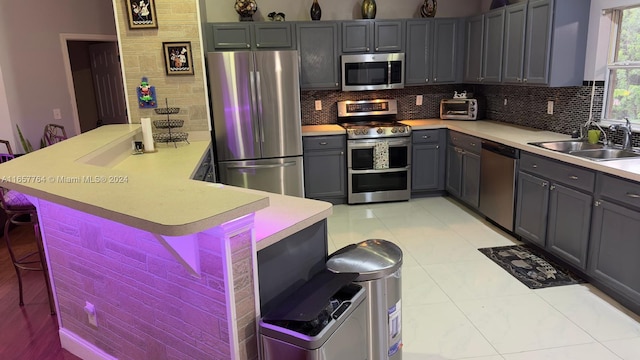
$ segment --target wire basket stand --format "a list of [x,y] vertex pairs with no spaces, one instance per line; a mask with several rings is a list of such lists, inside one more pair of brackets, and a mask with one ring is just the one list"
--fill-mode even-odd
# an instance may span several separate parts
[[168,132],[158,132],[153,134],[154,141],[167,143],[172,142],[177,149],[177,142],[181,142],[183,141],[189,144],[187,132],[180,132],[171,130],[183,127],[184,123],[184,120],[178,119],[172,119],[169,117],[173,114],[177,114],[180,112],[180,108],[176,107],[168,107],[168,98],[165,98],[166,107],[154,109],[157,114],[162,115],[166,115],[166,120],[154,120],[153,123],[157,129],[168,129]]

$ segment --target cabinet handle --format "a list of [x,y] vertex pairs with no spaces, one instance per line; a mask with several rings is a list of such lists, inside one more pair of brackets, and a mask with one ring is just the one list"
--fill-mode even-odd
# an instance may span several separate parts
[[323,145],[327,145],[327,142],[321,142],[318,144]]
[[536,168],[539,166],[536,164],[532,164],[532,168]]
[[574,180],[578,180],[578,177],[574,175],[572,175],[568,177],[570,178],[568,179]]
[[425,82],[427,82],[428,84],[429,80],[428,77]]
[[434,82],[437,82],[437,78],[434,78]]
[[375,51],[379,51],[379,48],[377,47],[376,46]]
[[521,81],[526,82],[527,82],[527,79],[525,78]]
[[336,87],[339,86],[339,83],[336,82],[335,85]]
[[550,186],[550,190],[554,190],[556,188],[555,185],[551,185],[553,186]]
[[517,82],[521,82],[522,80],[522,79],[518,77],[516,78]]
[[439,145],[435,145],[437,146],[434,148],[439,149]]
[[344,152],[342,151],[341,150],[340,155],[344,155]]
[[474,147],[476,146],[476,143],[470,143],[471,146]]
[[370,52],[370,48],[366,48],[367,53],[369,50]]
[[257,45],[256,43],[256,47],[260,47],[260,46],[259,42]]
[[250,48],[250,44],[247,44],[246,47],[249,48]]
[[594,204],[594,206],[598,207],[599,205],[600,207],[601,203],[600,201],[595,201]]
[[626,195],[627,196],[631,198],[640,198],[640,194],[627,192]]
[[541,186],[543,187],[547,187],[548,183],[547,182],[543,182]]
[[423,135],[422,138],[424,139],[428,139],[432,137],[429,135]]

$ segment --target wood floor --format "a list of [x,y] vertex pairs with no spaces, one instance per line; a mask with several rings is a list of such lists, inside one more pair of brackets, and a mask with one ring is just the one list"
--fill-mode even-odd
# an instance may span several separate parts
[[[24,299],[25,306],[20,307],[17,277],[6,248],[6,244],[3,237],[0,240],[0,360],[75,360],[80,359],[61,348],[58,332],[57,316],[50,315],[49,307],[44,279],[42,272],[36,271],[23,271]],[[10,236],[16,252],[23,253],[35,250],[33,228],[25,225],[11,229]],[[0,232],[1,237],[4,232]]]

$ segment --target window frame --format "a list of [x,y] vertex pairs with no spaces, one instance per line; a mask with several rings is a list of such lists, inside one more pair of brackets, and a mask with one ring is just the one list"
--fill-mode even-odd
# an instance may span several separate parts
[[[640,70],[640,61],[615,61],[618,49],[621,30],[621,22],[623,19],[623,11],[627,9],[636,8],[640,8],[640,4],[636,5],[612,9],[610,11],[611,26],[609,32],[609,47],[607,57],[604,92],[603,97],[603,107],[601,113],[600,123],[604,125],[620,124],[624,123],[624,119],[616,119],[607,117],[610,111],[609,106],[613,99],[612,76],[614,70],[623,69],[636,69]],[[640,125],[640,118],[636,119],[630,119],[632,124]],[[636,127],[633,132],[640,132]]]

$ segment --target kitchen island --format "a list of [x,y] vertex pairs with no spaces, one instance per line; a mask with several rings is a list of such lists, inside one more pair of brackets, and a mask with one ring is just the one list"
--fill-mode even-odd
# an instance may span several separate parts
[[[259,316],[256,252],[326,218],[331,212],[331,204],[190,180],[210,144],[208,140],[158,146],[157,152],[131,155],[131,141],[141,137],[140,125],[108,125],[0,165],[0,178],[4,187],[24,193],[36,205],[54,292],[62,347],[85,359],[198,358],[257,358],[256,322]],[[86,302],[95,306],[97,324],[91,324],[85,311]]]

